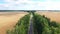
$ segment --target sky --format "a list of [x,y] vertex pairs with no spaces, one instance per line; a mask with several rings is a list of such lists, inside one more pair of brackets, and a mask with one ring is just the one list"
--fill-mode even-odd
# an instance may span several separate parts
[[60,10],[60,0],[0,0],[0,10]]

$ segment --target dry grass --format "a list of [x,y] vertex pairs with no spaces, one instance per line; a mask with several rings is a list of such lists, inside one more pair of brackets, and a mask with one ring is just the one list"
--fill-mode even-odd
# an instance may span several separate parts
[[15,12],[11,13],[8,13],[0,12],[0,34],[6,34],[6,30],[9,29],[13,28],[13,27],[17,22],[17,21],[25,15],[29,13],[24,12],[14,13]]
[[41,15],[45,15],[47,17],[51,19],[51,21],[53,21],[60,22],[60,12],[50,12],[44,11],[46,12],[35,12]]

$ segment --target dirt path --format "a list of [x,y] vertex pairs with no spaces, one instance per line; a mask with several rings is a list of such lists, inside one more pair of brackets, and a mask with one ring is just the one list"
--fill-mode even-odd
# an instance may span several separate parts
[[30,20],[30,24],[28,32],[28,34],[33,34],[33,24],[32,20],[32,16],[31,14]]

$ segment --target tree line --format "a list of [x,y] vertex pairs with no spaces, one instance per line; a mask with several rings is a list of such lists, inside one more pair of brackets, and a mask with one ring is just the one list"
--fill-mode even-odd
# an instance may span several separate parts
[[34,34],[60,34],[60,24],[58,24],[58,23],[54,21],[50,21],[50,19],[46,17],[43,15],[44,16],[34,13],[33,14],[33,21],[34,25],[33,23],[34,27]]

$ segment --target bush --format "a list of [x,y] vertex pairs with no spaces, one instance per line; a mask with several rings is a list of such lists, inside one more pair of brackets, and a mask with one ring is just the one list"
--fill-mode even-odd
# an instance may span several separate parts
[[28,33],[29,22],[30,18],[30,14],[26,15],[19,20],[14,29],[10,31],[9,29],[7,32],[7,34],[28,34],[27,31]]
[[38,14],[34,13],[33,12],[33,16],[34,22],[33,20],[34,30],[34,34],[60,34],[60,24],[58,24],[58,23],[54,21],[49,21],[51,20],[43,15],[44,16],[42,16]]

